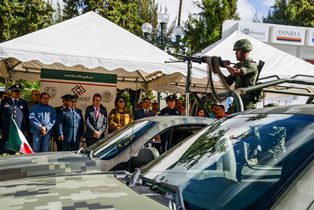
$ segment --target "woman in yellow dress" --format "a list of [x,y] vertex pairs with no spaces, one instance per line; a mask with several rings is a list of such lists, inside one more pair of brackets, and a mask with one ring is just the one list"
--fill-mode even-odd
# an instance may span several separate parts
[[133,117],[132,113],[128,112],[126,109],[126,101],[124,97],[122,96],[117,96],[117,97],[115,100],[115,108],[112,109],[109,115],[108,122],[109,120],[109,133],[111,133],[123,127],[124,126],[133,122]]

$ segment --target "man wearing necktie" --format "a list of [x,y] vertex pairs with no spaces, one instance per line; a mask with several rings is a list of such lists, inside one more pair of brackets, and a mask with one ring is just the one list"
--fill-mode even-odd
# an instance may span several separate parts
[[84,123],[81,115],[77,111],[74,106],[77,100],[75,95],[71,95],[73,96],[68,97],[68,106],[66,109],[62,110],[60,116],[58,116],[58,139],[63,142],[62,143],[62,147],[63,151],[74,151],[79,149],[79,145],[81,137],[84,135]]
[[6,148],[6,144],[9,136],[9,133],[11,117],[14,119],[19,128],[24,134],[27,138],[29,127],[29,111],[28,106],[26,101],[20,98],[20,93],[23,89],[23,87],[19,84],[17,83],[12,86],[8,89],[11,93],[11,97],[1,101],[0,110],[0,127],[2,134],[2,139],[0,142],[0,154],[5,152]]
[[92,145],[105,136],[105,132],[107,125],[107,111],[105,107],[101,104],[102,97],[100,94],[96,93],[93,97],[93,105],[88,106],[86,109],[85,115],[86,131],[85,137],[87,146],[88,146]]
[[136,111],[135,112],[135,120],[143,118],[155,116],[155,113],[150,109],[151,105],[151,101],[150,98],[147,97],[143,99],[143,108]]

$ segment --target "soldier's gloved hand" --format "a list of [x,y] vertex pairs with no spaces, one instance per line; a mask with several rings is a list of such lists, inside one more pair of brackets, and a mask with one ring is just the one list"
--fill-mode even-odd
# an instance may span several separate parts
[[240,69],[228,66],[226,66],[226,67],[230,74],[236,76],[240,74],[241,72],[241,70]]
[[229,66],[231,64],[230,60],[222,60],[223,66],[224,67]]

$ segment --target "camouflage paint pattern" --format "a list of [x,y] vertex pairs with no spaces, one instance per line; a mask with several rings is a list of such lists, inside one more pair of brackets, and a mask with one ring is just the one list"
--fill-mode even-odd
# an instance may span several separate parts
[[[72,174],[88,172],[98,172],[107,171],[111,169],[120,162],[129,160],[130,150],[123,150],[120,155],[110,160],[101,160],[95,157],[91,159],[84,154],[77,154],[73,152],[58,152],[38,153],[30,155],[24,155],[1,157],[0,160],[0,181],[29,177],[65,174]],[[180,116],[165,116],[161,117],[154,117],[143,119],[144,120],[149,120],[157,122],[156,126],[152,127],[149,131],[144,134],[143,138],[140,138],[132,148],[133,152],[135,152],[160,132],[172,126],[190,124],[188,125],[210,124],[214,120],[207,118],[190,117]],[[109,140],[100,144],[104,147],[108,146]]]
[[167,207],[135,192],[121,182],[114,178],[114,175],[110,174],[75,174],[77,175],[56,176],[40,177],[6,181],[2,182],[0,189],[0,197],[1,209],[36,209],[40,210],[44,209],[55,210],[61,209],[65,210],[80,209],[96,209],[117,210],[122,209],[137,210],[144,209],[157,210],[168,209]]

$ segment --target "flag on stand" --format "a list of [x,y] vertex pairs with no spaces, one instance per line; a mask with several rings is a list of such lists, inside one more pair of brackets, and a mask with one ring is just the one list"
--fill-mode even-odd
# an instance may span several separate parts
[[17,125],[14,119],[11,117],[10,127],[9,134],[8,143],[7,148],[13,151],[18,152],[25,154],[31,154],[33,153],[32,149],[28,143],[24,135]]

